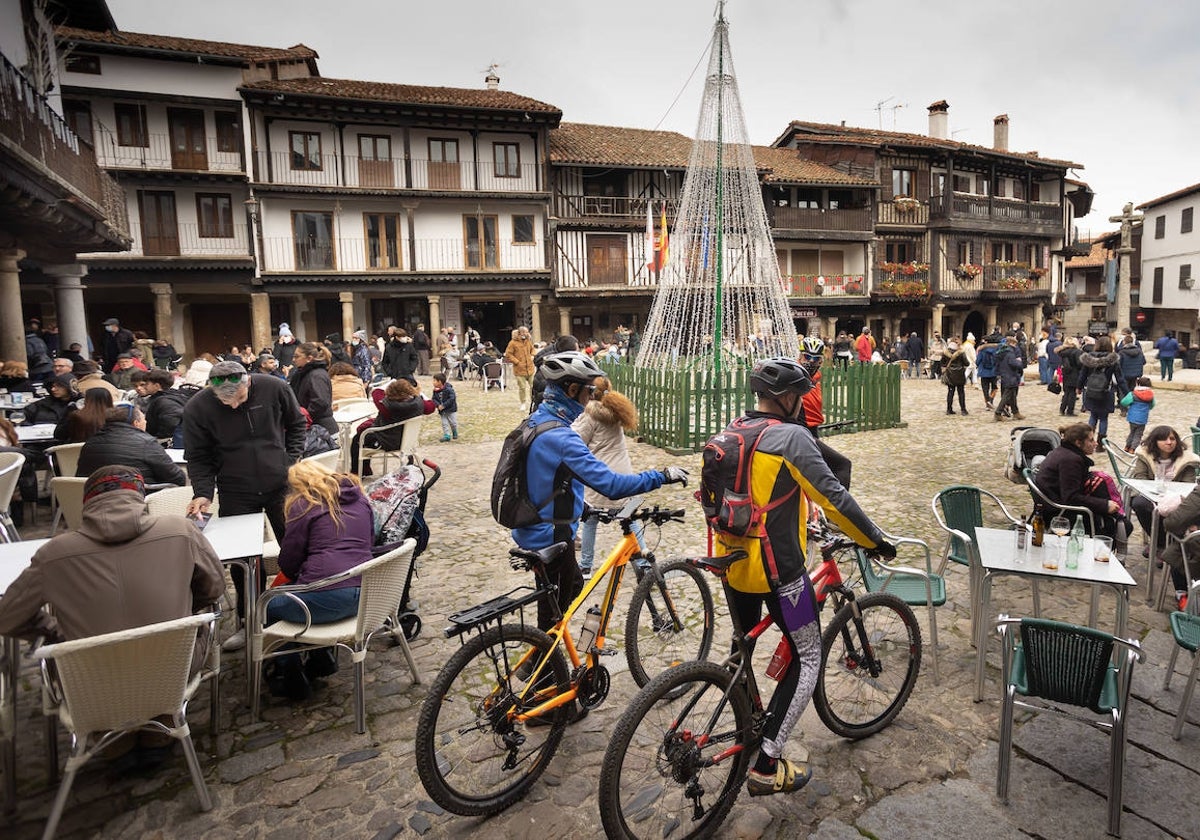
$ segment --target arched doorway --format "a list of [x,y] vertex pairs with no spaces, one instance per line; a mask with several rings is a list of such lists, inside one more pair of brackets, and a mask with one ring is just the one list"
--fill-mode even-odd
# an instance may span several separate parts
[[983,314],[976,310],[972,310],[964,321],[963,332],[963,339],[967,333],[971,333],[975,336],[977,343],[983,339],[987,334],[987,326],[985,318]]

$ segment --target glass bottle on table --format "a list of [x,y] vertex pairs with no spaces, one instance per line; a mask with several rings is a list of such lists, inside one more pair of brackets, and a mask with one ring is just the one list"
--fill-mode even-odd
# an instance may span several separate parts
[[1074,569],[1078,568],[1080,558],[1083,551],[1083,542],[1085,534],[1082,517],[1077,517],[1074,525],[1071,529],[1066,550],[1066,569]]
[[1064,516],[1054,516],[1050,522],[1050,530],[1058,537],[1058,552],[1047,551],[1043,552],[1043,567],[1052,570],[1057,570],[1061,562],[1065,560],[1065,538],[1070,529],[1070,521]]
[[1031,525],[1032,525],[1032,545],[1039,548],[1043,546],[1046,527],[1040,508],[1035,510]]

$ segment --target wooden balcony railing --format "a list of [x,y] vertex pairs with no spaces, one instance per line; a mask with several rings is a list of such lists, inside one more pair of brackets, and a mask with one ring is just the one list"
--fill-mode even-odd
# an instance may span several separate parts
[[879,224],[919,226],[927,224],[930,216],[930,208],[928,203],[904,197],[899,197],[891,200],[882,200],[877,203],[877,216]]
[[873,228],[870,208],[865,207],[850,209],[821,209],[786,207],[768,207],[769,220],[774,229],[797,230],[848,231],[870,232]]
[[112,234],[103,237],[124,247],[129,236],[129,223],[124,192],[120,186],[98,166],[92,145],[77,137],[62,118],[5,56],[0,55],[0,132],[6,139],[95,205]]
[[869,293],[863,274],[824,275],[798,274],[797,275],[784,275],[783,280],[786,292],[789,297],[864,297]]
[[1062,207],[1058,203],[1028,202],[1020,200],[982,196],[956,192],[949,195],[931,196],[930,201],[930,216],[934,218],[957,218],[1010,223],[1031,223],[1040,226],[1063,225]]
[[[560,219],[632,219],[645,220],[648,202],[653,202],[653,212],[657,226],[663,202],[660,198],[648,199],[643,196],[595,196],[559,194],[554,197],[555,216]],[[666,210],[669,224],[673,223],[677,213],[678,205],[676,200],[666,200]]]
[[285,185],[444,191],[539,192],[539,165],[530,163],[521,164],[507,170],[498,168],[492,161],[440,162],[413,158],[409,163],[411,181],[407,178],[405,161],[401,159],[378,160],[361,158],[354,155],[323,155],[307,158],[288,152],[259,152],[256,178],[261,182]]
[[354,238],[345,237],[329,240],[296,240],[292,237],[265,237],[262,270],[269,272],[327,272],[352,273],[456,271],[461,272],[541,271],[547,268],[542,247],[501,242],[496,246],[479,249],[467,246],[461,238],[417,239],[411,246],[407,239],[398,240]]
[[203,171],[229,173],[245,173],[245,165],[241,149],[230,151],[221,150],[216,137],[205,137],[196,145],[183,148],[173,144],[171,136],[166,134],[149,134],[145,139],[146,146],[130,146],[120,145],[117,136],[110,130],[100,125],[96,137],[96,151],[98,164],[110,169],[129,169],[155,171]]
[[1028,265],[993,263],[983,265],[983,290],[989,292],[1028,293],[1047,293],[1049,289],[1049,278],[1044,269],[1031,269]]

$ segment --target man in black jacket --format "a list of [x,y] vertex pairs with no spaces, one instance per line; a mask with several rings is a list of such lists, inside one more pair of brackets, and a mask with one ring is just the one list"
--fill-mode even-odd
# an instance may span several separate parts
[[399,379],[411,377],[416,373],[419,363],[419,357],[415,346],[405,330],[397,329],[390,339],[384,352],[382,360],[382,368],[394,379]]
[[135,340],[131,330],[120,328],[120,321],[116,318],[109,318],[103,322],[105,333],[103,345],[104,368],[103,373],[110,373],[116,366],[118,357],[122,354],[131,352]]
[[189,400],[189,394],[174,388],[174,376],[166,370],[155,369],[146,373],[144,378],[137,386],[139,393],[148,397],[148,405],[146,411],[146,431],[155,438],[171,438],[171,447],[180,448],[183,444],[183,434],[182,425],[184,408]]
[[140,410],[129,403],[108,409],[105,425],[90,437],[81,448],[76,476],[89,477],[96,469],[117,464],[133,467],[142,475],[147,484],[172,484],[178,486],[186,485],[186,477],[179,466],[175,464],[155,438],[146,432],[146,419]]
[[[220,515],[235,515],[265,512],[278,540],[283,540],[285,528],[284,506],[288,468],[303,455],[306,422],[292,389],[284,382],[271,376],[247,374],[241,363],[224,361],[213,365],[209,377],[209,387],[194,396],[186,405],[183,418],[185,455],[194,495],[186,514],[194,517],[209,511],[215,491],[220,491]],[[238,610],[241,615],[244,582],[240,567],[233,567],[230,574],[239,593]],[[237,649],[244,645],[244,630],[226,641],[226,649]]]

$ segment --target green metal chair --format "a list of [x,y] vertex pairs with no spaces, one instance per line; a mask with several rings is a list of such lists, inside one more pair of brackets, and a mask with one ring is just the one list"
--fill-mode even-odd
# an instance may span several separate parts
[[[1108,811],[1108,834],[1119,837],[1122,812],[1124,762],[1127,735],[1125,725],[1134,663],[1145,659],[1137,640],[1124,640],[1094,629],[1061,622],[1035,618],[1013,619],[1001,614],[997,628],[1002,639],[1004,680],[1000,719],[997,794],[1001,801],[1007,804],[1015,706],[1073,716],[1059,706],[1072,706],[1087,710],[1103,719],[1088,718],[1087,722],[1110,731],[1110,753]],[[1020,642],[1012,630],[1019,626]]]
[[1170,616],[1170,624],[1175,643],[1171,653],[1163,684],[1164,691],[1169,690],[1179,650],[1182,648],[1191,654],[1192,662],[1172,733],[1174,739],[1179,741],[1200,670],[1200,656],[1197,651],[1200,647],[1200,583],[1196,583],[1190,588],[1188,602],[1186,610],[1173,612]]
[[895,561],[885,562],[860,548],[854,550],[862,579],[868,592],[885,591],[896,596],[910,606],[927,606],[929,614],[930,637],[935,684],[941,682],[937,653],[938,645],[935,607],[940,607],[946,603],[946,585],[943,577],[932,572],[930,547],[923,540],[886,535],[887,539],[898,547],[907,544],[919,546],[925,551],[925,569],[901,565]]
[[1189,430],[1192,436],[1192,452],[1200,452],[1200,449],[1196,448],[1200,445],[1200,427],[1190,425]]

